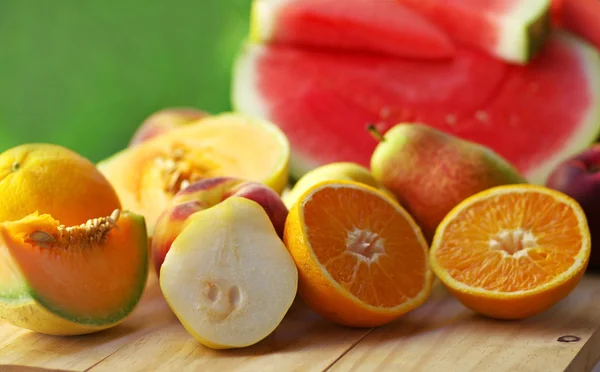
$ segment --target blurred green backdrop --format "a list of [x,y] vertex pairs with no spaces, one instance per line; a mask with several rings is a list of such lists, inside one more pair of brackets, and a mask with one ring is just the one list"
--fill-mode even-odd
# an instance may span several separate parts
[[192,106],[214,113],[230,110],[230,88],[231,66],[239,45],[247,35],[249,18],[250,0],[54,0],[0,0],[0,151],[26,142],[50,142],[68,147],[96,162],[126,146],[132,133],[143,119],[155,111],[168,106]]

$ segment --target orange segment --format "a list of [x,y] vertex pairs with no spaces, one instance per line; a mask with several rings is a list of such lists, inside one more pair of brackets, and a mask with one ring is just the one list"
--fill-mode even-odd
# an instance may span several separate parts
[[492,188],[472,196],[455,207],[446,217],[438,228],[430,251],[432,267],[437,276],[465,305],[482,314],[499,318],[522,318],[539,313],[566,296],[578,283],[586,268],[590,252],[590,237],[586,219],[582,209],[573,199],[561,193],[542,186],[528,185],[511,185]]
[[286,223],[284,240],[298,267],[300,275],[299,292],[305,301],[314,311],[339,324],[354,326],[378,326],[389,322],[422,304],[430,294],[433,276],[429,268],[426,242],[419,228],[411,217],[400,205],[383,193],[372,187],[352,181],[324,181],[308,189],[292,207]]

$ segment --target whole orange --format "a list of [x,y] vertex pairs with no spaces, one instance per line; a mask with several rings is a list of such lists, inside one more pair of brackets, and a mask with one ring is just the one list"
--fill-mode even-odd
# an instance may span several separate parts
[[0,154],[0,221],[11,221],[20,219],[36,211],[50,214],[62,224],[69,226],[85,223],[89,219],[110,215],[114,209],[121,209],[121,202],[112,186],[91,161],[73,151],[58,145],[43,144],[25,144],[10,149]]

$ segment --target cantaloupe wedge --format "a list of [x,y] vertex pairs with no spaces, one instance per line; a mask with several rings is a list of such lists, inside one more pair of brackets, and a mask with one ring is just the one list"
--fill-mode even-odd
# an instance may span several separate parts
[[153,235],[154,226],[158,217],[169,204],[174,195],[191,183],[207,178],[222,176],[233,176],[263,183],[280,193],[288,183],[289,144],[286,137],[280,129],[270,122],[240,114],[226,113],[200,119],[197,123],[174,129],[133,147],[128,148],[99,163],[98,167],[115,188],[124,208],[143,215],[146,219],[149,235]]
[[119,213],[117,209],[112,215],[92,220],[79,226],[65,227],[49,215],[35,213],[17,221],[0,223],[0,317],[11,324],[37,332],[53,335],[75,335],[89,333],[113,327],[123,321],[138,304],[146,283],[148,272],[148,246],[144,217],[128,212]]

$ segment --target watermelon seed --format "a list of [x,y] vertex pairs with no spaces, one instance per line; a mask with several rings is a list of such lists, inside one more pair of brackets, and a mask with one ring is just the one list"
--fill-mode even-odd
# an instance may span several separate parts
[[446,116],[446,123],[451,126],[455,125],[457,122],[457,117],[454,115],[452,114],[450,114]]
[[380,119],[385,119],[389,118],[390,114],[390,108],[388,107],[384,107],[380,109],[379,115]]
[[475,115],[476,119],[481,122],[486,124],[489,118],[489,117],[487,113],[483,111],[477,111]]

